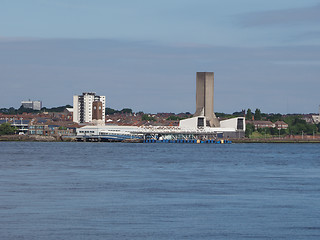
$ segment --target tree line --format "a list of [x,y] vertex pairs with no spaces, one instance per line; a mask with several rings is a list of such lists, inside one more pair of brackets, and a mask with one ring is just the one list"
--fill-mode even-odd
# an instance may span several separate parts
[[[44,107],[40,110],[34,110],[30,108],[26,108],[21,105],[18,109],[13,108],[15,107],[5,108],[0,108],[0,113],[2,113],[8,115],[15,115],[25,113],[33,113],[35,114],[45,112],[63,112],[68,108],[74,108],[70,105],[66,105],[57,107],[54,107],[50,108]],[[118,110],[111,108],[106,107],[105,112],[107,114],[112,115],[116,113],[133,113],[132,109],[128,108],[123,108],[122,110]]]
[[302,134],[311,135],[319,133],[320,129],[320,123],[316,124],[309,123],[303,119],[303,115],[297,114],[284,115],[280,114],[271,114],[261,113],[261,109],[256,109],[254,114],[249,108],[246,113],[246,120],[263,120],[270,121],[274,123],[277,121],[282,121],[289,125],[287,129],[269,128],[268,127],[255,129],[254,123],[246,123],[246,137],[253,137],[254,133],[258,133],[262,135],[269,135],[273,136],[278,135],[300,135]]
[[9,115],[15,115],[25,113],[31,113],[35,114],[43,112],[62,112],[66,110],[66,108],[72,108],[72,106],[71,105],[67,105],[56,107],[48,108],[44,107],[40,110],[34,110],[30,108],[26,108],[22,105],[17,109],[13,108],[15,107],[5,108],[0,108],[0,113],[6,114]]

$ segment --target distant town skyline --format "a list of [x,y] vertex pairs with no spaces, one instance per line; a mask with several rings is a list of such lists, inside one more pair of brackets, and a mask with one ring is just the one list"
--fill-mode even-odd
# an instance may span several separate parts
[[215,112],[231,113],[242,109],[259,108],[262,112],[287,113],[317,113],[320,102],[319,92],[320,60],[320,1],[313,0],[299,1],[286,0],[280,1],[232,0],[222,1],[196,0],[184,1],[127,1],[116,2],[99,0],[91,1],[82,0],[56,1],[41,0],[19,1],[4,0],[1,4],[2,12],[0,19],[1,34],[0,39],[0,107],[19,107],[22,100],[29,99],[40,99],[45,107],[51,107],[72,104],[73,95],[91,91],[106,96],[106,106],[117,109],[128,107],[134,110],[154,113],[159,112],[195,112],[196,72],[206,71],[215,73],[215,93],[214,106]]

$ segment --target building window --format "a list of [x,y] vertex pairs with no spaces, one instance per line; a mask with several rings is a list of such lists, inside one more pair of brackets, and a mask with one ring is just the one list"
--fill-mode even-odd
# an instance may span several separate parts
[[239,118],[237,121],[237,130],[243,130],[244,128],[243,122],[243,118]]
[[199,117],[198,120],[197,127],[204,127],[204,118]]

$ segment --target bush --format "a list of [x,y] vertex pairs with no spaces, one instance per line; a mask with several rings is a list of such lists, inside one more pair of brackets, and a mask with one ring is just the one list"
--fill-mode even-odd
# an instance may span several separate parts
[[306,134],[312,135],[312,134],[317,132],[318,130],[317,126],[316,125],[307,123],[306,121],[302,119],[298,116],[290,116],[285,119],[285,122],[288,123],[289,127],[288,131],[290,134],[297,135],[302,134],[302,132]]
[[253,124],[247,123],[249,124],[246,124],[245,136],[248,137],[250,137],[255,130],[255,126]]
[[0,125],[0,135],[10,135],[15,133],[16,129],[16,128],[12,126],[8,123],[4,123]]

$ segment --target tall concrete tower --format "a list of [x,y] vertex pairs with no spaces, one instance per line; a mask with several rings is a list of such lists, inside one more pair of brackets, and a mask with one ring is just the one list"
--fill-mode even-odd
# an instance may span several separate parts
[[196,111],[194,115],[195,116],[205,116],[207,121],[207,126],[215,127],[219,127],[220,126],[220,122],[219,121],[215,115],[213,110],[214,108],[214,72],[197,72],[196,79]]

